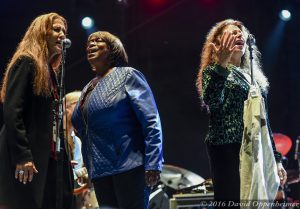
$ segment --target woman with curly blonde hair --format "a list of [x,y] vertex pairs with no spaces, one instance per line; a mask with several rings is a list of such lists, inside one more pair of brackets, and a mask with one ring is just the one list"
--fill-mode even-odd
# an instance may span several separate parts
[[[0,135],[0,204],[10,209],[29,208],[27,209],[52,208],[55,204],[56,155],[55,157],[53,134],[54,114],[57,109],[57,100],[58,96],[57,83],[57,78],[61,61],[62,47],[61,42],[66,36],[67,24],[65,19],[57,13],[49,13],[36,17],[28,28],[24,36],[18,46],[7,67],[5,72],[1,90],[1,100],[3,103],[3,119],[4,123]],[[70,201],[65,201],[64,208],[69,208]],[[71,186],[67,185],[65,190],[72,191]],[[65,171],[69,173],[66,165]],[[68,175],[64,174],[65,179]]]
[[[246,43],[249,31],[242,22],[231,19],[227,19],[217,23],[209,32],[204,44],[201,56],[201,64],[196,83],[202,106],[208,110],[210,115],[208,132],[205,139],[209,156],[214,188],[214,192],[215,200],[224,201],[235,201],[239,202],[240,194],[239,155],[243,135],[243,115],[244,101],[248,98],[248,94],[251,81],[250,72],[250,60],[248,47]],[[260,57],[260,53],[255,45],[253,47],[253,76],[255,81],[261,89],[263,97],[266,101],[269,82],[261,70]],[[274,155],[277,162],[279,176],[286,177],[286,173],[281,163],[281,155],[276,151],[269,123],[267,119],[267,123],[270,134]],[[281,183],[284,183],[284,178]]]

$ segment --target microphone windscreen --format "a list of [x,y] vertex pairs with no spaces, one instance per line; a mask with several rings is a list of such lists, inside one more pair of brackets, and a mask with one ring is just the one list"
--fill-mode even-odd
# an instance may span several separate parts
[[254,37],[254,35],[250,34],[248,34],[247,41],[248,46],[250,43],[250,45],[254,45],[256,41]]
[[65,39],[62,40],[61,43],[65,48],[70,48],[72,43],[70,39],[65,38]]

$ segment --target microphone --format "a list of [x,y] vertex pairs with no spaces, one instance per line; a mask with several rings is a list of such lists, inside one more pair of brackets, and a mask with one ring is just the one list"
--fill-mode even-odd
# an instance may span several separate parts
[[300,137],[300,135],[296,141],[295,149],[294,158],[296,160],[298,160],[299,144],[300,139],[299,141]]
[[246,41],[249,46],[253,45],[257,42],[256,41],[254,37],[254,35],[250,34],[248,34],[248,36],[247,41]]
[[249,33],[247,38],[246,42],[249,47],[248,48],[250,54],[249,55],[250,61],[251,77],[251,85],[254,85],[253,69],[253,45],[255,45],[255,39],[253,35]]
[[66,39],[61,40],[61,44],[63,48],[70,48],[72,43],[70,39],[64,38]]

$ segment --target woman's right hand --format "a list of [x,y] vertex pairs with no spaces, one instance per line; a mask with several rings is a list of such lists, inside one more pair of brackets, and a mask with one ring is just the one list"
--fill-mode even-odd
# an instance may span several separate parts
[[212,48],[218,60],[218,64],[222,66],[224,68],[226,68],[230,60],[233,53],[236,48],[235,41],[237,36],[231,33],[232,32],[225,31],[222,35],[220,41],[220,45],[218,46],[217,47],[215,43],[210,43],[210,45]]
[[160,179],[160,171],[156,170],[146,170],[145,173],[145,181],[147,185],[147,186],[152,187],[156,185]]
[[17,179],[24,184],[28,183],[26,182],[31,182],[35,173],[38,173],[38,171],[35,166],[33,162],[29,161],[30,162],[27,162],[19,164],[16,165],[15,174],[15,178]]

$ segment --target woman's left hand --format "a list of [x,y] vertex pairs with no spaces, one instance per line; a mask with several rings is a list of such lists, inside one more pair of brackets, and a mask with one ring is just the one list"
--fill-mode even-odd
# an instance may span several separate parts
[[282,186],[286,183],[287,177],[287,173],[284,168],[282,164],[283,163],[277,163],[277,167],[278,175],[280,179],[280,185]]
[[33,162],[32,161],[28,161],[28,162],[21,163],[16,165],[15,174],[15,178],[17,179],[24,184],[25,184],[32,181],[33,179],[34,174],[37,174],[38,172],[38,171],[35,166]]
[[160,171],[156,170],[146,170],[145,173],[145,179],[147,186],[152,187],[156,185],[160,179]]

